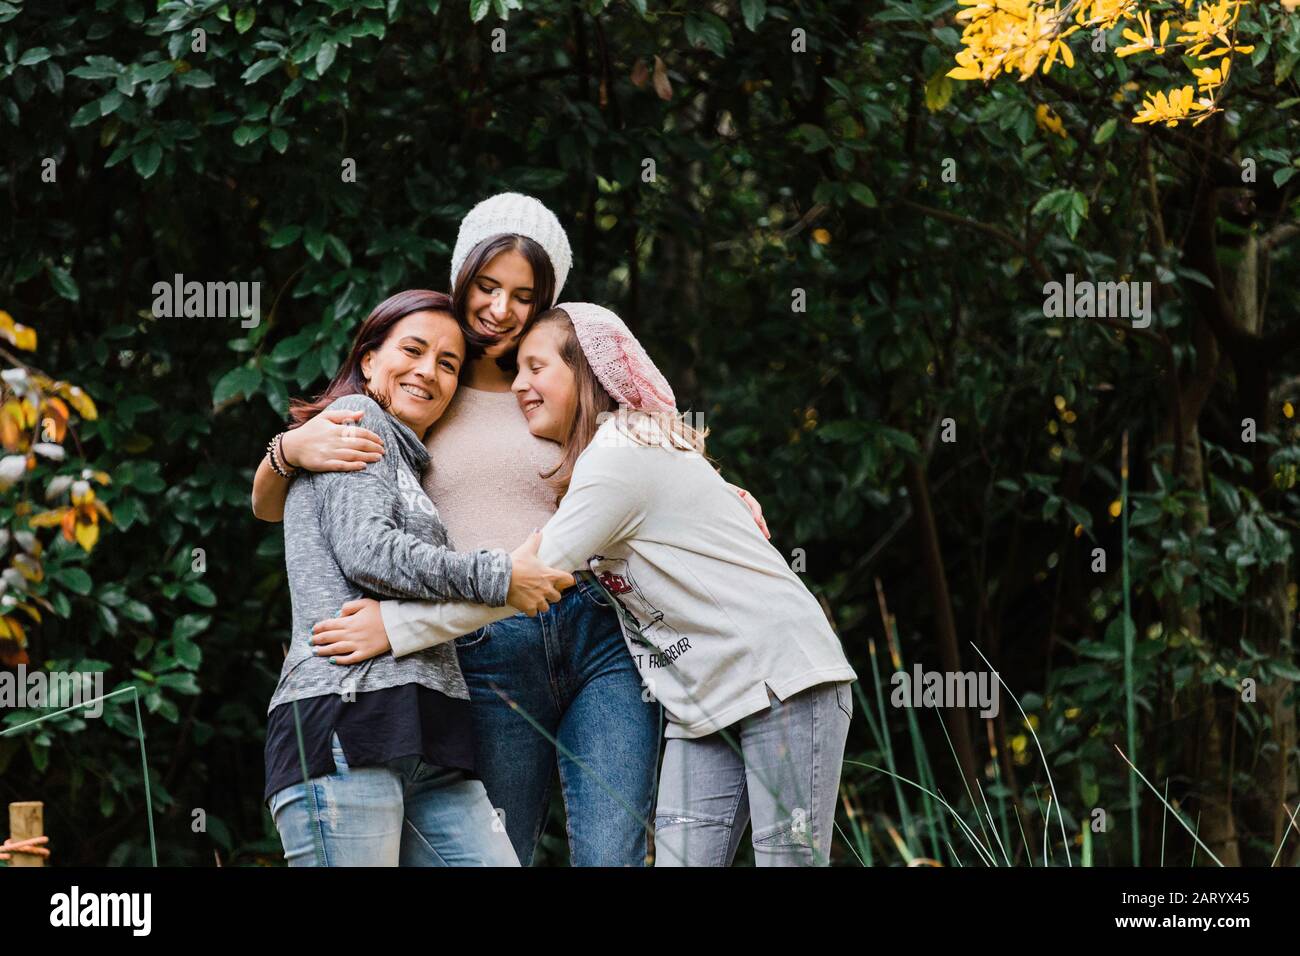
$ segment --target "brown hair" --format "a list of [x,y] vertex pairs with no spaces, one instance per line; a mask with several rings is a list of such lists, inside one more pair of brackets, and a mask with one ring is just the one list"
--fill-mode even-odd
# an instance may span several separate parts
[[[418,312],[427,311],[452,315],[452,298],[445,293],[429,290],[417,289],[400,292],[386,299],[375,307],[358,330],[349,354],[329,385],[313,400],[292,399],[289,408],[289,428],[296,428],[312,418],[339,398],[347,395],[365,394],[386,410],[389,403],[387,398],[370,391],[361,369],[361,361],[366,354],[381,347],[395,324],[408,315]],[[467,361],[470,356],[467,343]]]
[[540,475],[552,482],[557,490],[557,504],[567,491],[578,458],[590,443],[607,414],[622,411],[628,412],[627,424],[633,426],[624,432],[633,441],[640,444],[655,444],[704,455],[708,428],[700,431],[689,425],[679,414],[622,409],[601,383],[589,363],[579,341],[570,316],[562,307],[549,309],[528,322],[520,341],[534,330],[546,325],[558,326],[563,332],[559,348],[560,357],[574,374],[577,395],[574,417],[567,434],[561,439],[561,459],[557,467]]
[[[533,301],[523,328],[524,332],[540,310],[548,309],[554,302],[556,294],[554,268],[549,256],[540,244],[529,237],[517,234],[500,234],[483,240],[470,250],[455,280],[451,300],[451,312],[460,326],[468,347],[475,349],[475,358],[496,341],[495,337],[484,335],[474,330],[469,320],[468,303],[472,282],[493,258],[505,251],[518,251],[529,264],[533,273]],[[496,359],[497,365],[506,372],[517,371],[513,351]]]

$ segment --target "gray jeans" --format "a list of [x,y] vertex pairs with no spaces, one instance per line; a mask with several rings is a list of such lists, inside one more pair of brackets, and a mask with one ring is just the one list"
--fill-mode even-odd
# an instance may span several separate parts
[[781,702],[768,690],[771,706],[715,733],[696,739],[671,738],[667,739],[657,801],[654,833],[656,866],[730,866],[748,821],[752,820],[754,854],[758,866],[828,866],[845,742],[853,710],[851,681],[819,684]]

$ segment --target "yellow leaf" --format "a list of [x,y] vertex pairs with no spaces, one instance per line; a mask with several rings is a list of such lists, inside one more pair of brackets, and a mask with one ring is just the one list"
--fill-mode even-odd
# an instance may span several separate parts
[[925,100],[927,108],[932,112],[941,111],[950,101],[953,91],[953,85],[948,75],[936,72],[927,82],[925,88]]
[[96,406],[89,396],[78,386],[60,383],[59,394],[66,398],[82,418],[89,421],[96,420],[98,416]]
[[51,527],[59,526],[62,522],[65,514],[69,509],[65,508],[60,508],[40,513],[29,518],[29,525],[34,528]]
[[43,579],[43,568],[40,562],[25,554],[17,554],[13,560],[12,564],[26,580],[36,582]]
[[30,327],[20,324],[15,324],[14,332],[13,343],[17,348],[28,351],[34,351],[37,347],[37,336],[35,330]]
[[86,552],[90,552],[97,541],[99,535],[99,531],[97,523],[88,524],[79,522],[76,527],[76,539]]

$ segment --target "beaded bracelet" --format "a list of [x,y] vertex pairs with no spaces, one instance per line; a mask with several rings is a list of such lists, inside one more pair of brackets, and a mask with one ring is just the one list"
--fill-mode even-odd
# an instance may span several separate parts
[[291,478],[297,469],[289,466],[284,458],[281,443],[285,433],[281,432],[272,438],[267,444],[267,456],[272,468],[277,474],[286,479]]

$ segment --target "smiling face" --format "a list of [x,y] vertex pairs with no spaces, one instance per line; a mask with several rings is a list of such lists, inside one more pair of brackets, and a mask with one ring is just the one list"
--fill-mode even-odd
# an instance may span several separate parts
[[486,356],[495,359],[515,348],[520,333],[529,316],[534,300],[534,271],[526,258],[518,250],[508,249],[491,258],[471,281],[468,293],[467,314],[474,331],[498,339],[486,348]]
[[464,338],[454,317],[444,312],[420,311],[404,316],[392,326],[382,344],[361,359],[361,370],[370,391],[387,400],[389,411],[422,438],[443,413],[455,392],[465,352]]
[[578,390],[576,376],[561,354],[561,347],[569,335],[568,330],[558,323],[547,322],[533,327],[519,346],[517,361],[519,370],[512,387],[532,434],[542,438],[563,442],[569,434],[576,412]]

